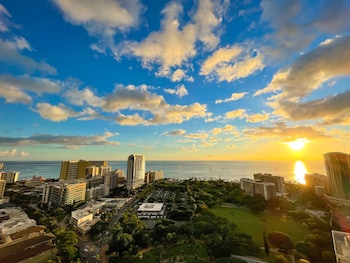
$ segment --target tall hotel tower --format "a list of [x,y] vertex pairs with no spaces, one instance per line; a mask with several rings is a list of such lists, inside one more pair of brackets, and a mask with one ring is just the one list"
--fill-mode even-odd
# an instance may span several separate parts
[[145,159],[143,155],[137,154],[133,154],[128,157],[127,168],[127,179],[126,177],[127,183],[127,188],[128,190],[132,190],[136,189],[144,184],[145,172]]
[[346,199],[350,200],[350,155],[345,153],[337,152],[332,152],[324,154],[324,158],[325,166],[328,178],[330,191],[330,196],[341,199]]

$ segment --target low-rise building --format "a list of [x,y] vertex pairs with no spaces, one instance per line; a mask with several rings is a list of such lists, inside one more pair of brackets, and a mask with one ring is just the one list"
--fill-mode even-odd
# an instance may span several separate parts
[[76,202],[81,201],[85,201],[86,187],[86,182],[80,181],[79,182],[71,183],[60,182],[54,183],[49,183],[45,185],[43,191],[42,202],[54,206],[61,206],[70,205]]
[[139,218],[165,218],[166,205],[165,207],[164,203],[142,203],[138,209],[137,208],[137,213]]
[[152,183],[158,180],[164,179],[163,178],[163,171],[161,170],[154,171],[152,170],[145,173],[145,183]]

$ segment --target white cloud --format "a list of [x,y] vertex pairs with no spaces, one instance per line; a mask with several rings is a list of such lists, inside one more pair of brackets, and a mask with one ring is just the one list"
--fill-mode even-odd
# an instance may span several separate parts
[[163,90],[167,93],[176,95],[180,97],[180,98],[186,95],[188,95],[188,92],[184,85],[181,85],[179,86],[175,89],[165,89]]
[[101,0],[97,1],[91,0],[78,1],[62,0],[53,0],[63,13],[66,20],[73,24],[84,26],[89,33],[95,35],[113,35],[115,30],[124,31],[134,27],[138,26],[140,17],[143,7],[139,0],[130,0],[126,1],[118,0]]
[[273,92],[278,94],[271,97],[268,104],[276,109],[274,114],[280,115],[293,120],[301,120],[322,118],[330,120],[333,119],[333,124],[335,119],[349,112],[350,108],[349,100],[350,92],[348,91],[338,94],[333,94],[332,90],[333,86],[329,87],[329,95],[315,100],[305,100],[306,97],[316,90],[321,88],[325,84],[333,80],[338,77],[350,76],[350,36],[335,37],[333,40],[318,46],[313,50],[301,56],[292,64],[290,68],[284,69],[275,74],[271,82],[263,89],[256,92],[255,95],[260,95],[264,93]]
[[256,50],[248,48],[244,48],[238,45],[234,45],[226,48],[221,48],[217,50],[205,61],[203,63],[201,67],[200,75],[205,75],[209,80],[216,79],[220,81],[226,81],[231,82],[235,80],[247,77],[264,68],[263,56]]
[[225,103],[227,102],[234,101],[238,100],[242,98],[249,93],[247,92],[242,92],[240,93],[232,93],[231,97],[230,98],[222,99],[224,100],[220,99],[215,101],[215,104]]
[[59,94],[64,84],[59,81],[53,80],[46,78],[31,77],[27,75],[25,75],[14,77],[10,75],[0,75],[0,97],[3,97],[7,103],[14,103],[31,104],[33,100],[32,93],[42,96],[43,93]]
[[249,122],[253,123],[265,121],[269,119],[270,115],[269,113],[256,113],[258,114],[253,114],[248,116],[247,114],[246,118],[247,122]]
[[7,103],[15,103],[30,104],[32,103],[32,99],[30,95],[26,93],[19,88],[9,83],[3,82],[0,79],[0,97],[3,97]]
[[219,33],[214,32],[216,28],[222,22],[220,17],[222,11],[217,7],[221,4],[218,2],[216,7],[210,0],[197,1],[198,7],[192,16],[193,20],[181,25],[181,17],[183,13],[183,6],[178,2],[172,1],[162,10],[163,20],[161,20],[161,29],[150,33],[142,42],[126,41],[120,47],[122,55],[132,55],[140,58],[144,67],[150,69],[155,65],[159,66],[158,75],[162,76],[173,77],[174,80],[178,80],[182,76],[179,71],[175,76],[171,72],[173,67],[179,67],[187,63],[189,59],[193,57],[197,54],[196,45],[200,43],[204,45],[204,49],[213,49],[218,43],[219,39],[218,37]]
[[86,103],[94,107],[101,107],[104,103],[103,99],[95,95],[93,91],[89,88],[86,88],[82,90],[80,90],[76,88],[71,88],[66,91],[63,95],[68,101],[74,105],[84,105],[84,103]]
[[225,113],[225,118],[230,119],[240,118],[241,120],[246,114],[246,110],[244,109],[239,109],[231,111]]
[[61,104],[57,105],[57,106],[49,104],[50,103],[39,103],[36,105],[36,109],[33,109],[34,111],[39,113],[42,118],[50,120],[56,122],[64,121],[71,117],[75,117],[80,115],[79,114],[72,110],[66,107],[65,105]]

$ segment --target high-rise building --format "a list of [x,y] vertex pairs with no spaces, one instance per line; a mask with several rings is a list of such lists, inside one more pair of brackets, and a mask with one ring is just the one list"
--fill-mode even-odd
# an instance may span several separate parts
[[324,161],[329,183],[329,190],[331,196],[339,199],[350,199],[350,155],[345,153],[339,152],[332,152],[324,154]]
[[19,172],[13,171],[9,172],[0,172],[0,179],[7,181],[5,182],[9,184],[15,183],[18,179],[19,175]]
[[5,189],[6,185],[6,181],[4,180],[0,180],[0,198],[1,200],[4,196]]
[[121,187],[126,184],[125,183],[126,178],[122,169],[114,169],[116,170],[112,171],[104,176],[103,179],[104,179],[103,183],[111,190],[120,187]]
[[108,164],[108,162],[106,161],[94,161],[80,160],[78,161],[62,161],[61,165],[60,176],[60,180],[68,180],[83,179],[96,176],[102,176],[110,172],[111,168]]
[[126,177],[127,183],[127,188],[128,190],[132,190],[136,189],[144,184],[145,172],[145,159],[143,155],[139,154],[133,154],[128,157],[127,168],[127,179]]

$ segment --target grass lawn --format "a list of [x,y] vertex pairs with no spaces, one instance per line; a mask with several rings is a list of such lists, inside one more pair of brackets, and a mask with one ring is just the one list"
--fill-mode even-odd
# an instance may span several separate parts
[[260,246],[264,246],[263,239],[263,232],[268,233],[274,231],[280,231],[285,233],[291,236],[295,243],[299,241],[303,240],[306,235],[309,234],[309,230],[298,222],[294,220],[284,217],[277,216],[267,211],[261,214],[256,214],[252,213],[249,209],[241,207],[215,207],[208,210],[218,216],[226,218],[237,225],[237,231],[247,234],[253,237],[254,242]]

